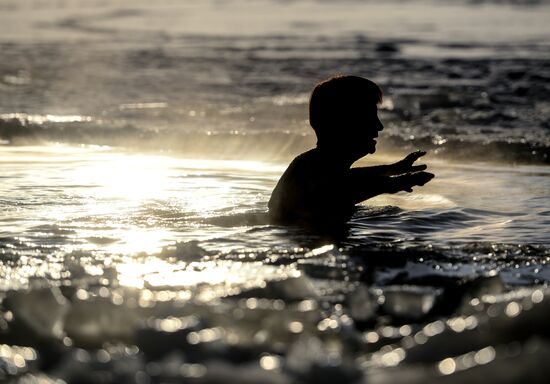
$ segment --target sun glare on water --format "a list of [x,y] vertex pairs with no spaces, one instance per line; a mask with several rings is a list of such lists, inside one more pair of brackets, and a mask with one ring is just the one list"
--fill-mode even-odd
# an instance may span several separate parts
[[[6,234],[16,231],[23,242],[40,245],[43,240],[47,246],[55,246],[63,253],[86,252],[101,266],[101,258],[125,261],[117,267],[122,284],[136,287],[166,285],[197,284],[201,282],[216,284],[232,275],[227,266],[204,264],[200,272],[178,268],[173,263],[156,258],[163,248],[182,241],[206,239],[227,233],[233,233],[237,229],[215,228],[202,222],[204,218],[238,211],[263,198],[263,189],[269,189],[269,179],[277,176],[278,168],[264,163],[249,161],[190,160],[167,156],[121,152],[108,147],[87,146],[77,147],[53,145],[37,147],[3,147],[0,156],[7,182],[0,187],[0,192],[8,199],[22,202],[6,213],[6,226],[0,227],[0,232]],[[247,277],[238,273],[239,281],[252,280],[253,272]]]
[[[186,217],[208,217],[210,213],[237,206],[242,198],[234,189],[235,183],[227,180],[227,173],[254,173],[263,172],[265,167],[262,163],[250,162],[190,160],[173,158],[166,156],[114,153],[107,152],[94,155],[92,159],[75,168],[66,176],[73,184],[87,187],[81,192],[86,198],[86,202],[80,209],[81,213],[100,222],[104,219],[105,227],[115,227],[112,233],[106,233],[106,237],[114,237],[120,240],[110,246],[111,251],[119,253],[152,252],[157,251],[175,237],[168,232],[184,223]],[[59,220],[64,214],[57,212]]]
[[140,288],[149,287],[157,288],[162,287],[175,287],[193,289],[205,284],[211,288],[216,286],[220,289],[230,290],[239,287],[253,287],[262,286],[266,280],[300,276],[298,272],[290,267],[281,267],[265,265],[260,262],[241,262],[217,260],[175,263],[152,257],[146,259],[124,262],[117,265],[119,283],[124,286]]

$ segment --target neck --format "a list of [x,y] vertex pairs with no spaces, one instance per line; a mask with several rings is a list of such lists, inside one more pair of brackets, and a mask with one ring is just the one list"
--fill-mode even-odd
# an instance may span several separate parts
[[337,148],[328,145],[324,145],[318,142],[316,149],[321,156],[321,157],[326,158],[329,163],[333,166],[338,168],[342,168],[349,169],[351,166],[357,159],[350,159],[348,153],[343,152]]

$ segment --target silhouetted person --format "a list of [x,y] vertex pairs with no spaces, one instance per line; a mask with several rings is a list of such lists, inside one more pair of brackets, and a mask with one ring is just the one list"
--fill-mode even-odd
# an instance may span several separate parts
[[425,152],[419,151],[410,154],[397,163],[379,166],[350,168],[353,163],[368,154],[375,152],[376,138],[383,127],[377,115],[377,106],[382,100],[382,90],[373,82],[364,78],[346,75],[333,77],[318,84],[312,92],[309,108],[310,123],[317,136],[317,146],[295,158],[284,173],[273,191],[269,204],[269,216],[276,223],[295,223],[309,225],[328,225],[340,223],[347,220],[355,210],[355,205],[365,200],[384,193],[395,193],[401,191],[412,192],[412,187],[424,185],[435,176],[425,171],[427,165],[412,165]]

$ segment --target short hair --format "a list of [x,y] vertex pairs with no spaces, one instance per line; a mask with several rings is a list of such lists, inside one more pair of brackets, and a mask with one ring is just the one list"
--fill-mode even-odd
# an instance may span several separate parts
[[336,75],[317,84],[311,95],[309,106],[309,116],[310,124],[314,130],[318,139],[331,133],[325,130],[340,121],[340,123],[359,109],[364,108],[366,104],[376,105],[382,102],[383,94],[379,86],[370,80],[362,77],[350,75]]

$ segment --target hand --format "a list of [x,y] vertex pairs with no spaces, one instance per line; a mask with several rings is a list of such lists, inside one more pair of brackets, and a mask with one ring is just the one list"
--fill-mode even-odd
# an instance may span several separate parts
[[407,192],[412,192],[412,186],[422,186],[431,180],[435,175],[429,172],[419,171],[421,172],[409,173],[398,177],[401,187],[400,189]]
[[426,154],[426,152],[421,150],[411,153],[401,160],[391,165],[392,175],[399,175],[416,172],[423,171],[428,167],[424,164],[420,165],[413,165],[415,161]]

